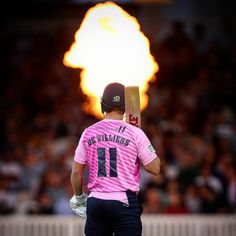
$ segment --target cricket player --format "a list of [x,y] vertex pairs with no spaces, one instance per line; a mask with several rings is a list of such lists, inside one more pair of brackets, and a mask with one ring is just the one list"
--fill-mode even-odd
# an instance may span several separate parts
[[[74,162],[71,175],[71,181],[74,192],[74,195],[70,201],[71,207],[78,215],[86,217],[85,232],[86,236],[142,236],[142,225],[141,220],[142,208],[138,200],[137,196],[139,189],[139,181],[140,175],[139,168],[141,163],[145,170],[154,175],[158,175],[160,171],[160,160],[157,156],[156,152],[149,140],[142,130],[123,121],[123,117],[125,112],[125,105],[124,86],[119,83],[112,83],[105,87],[101,102],[101,108],[104,115],[104,119],[85,129],[81,136],[78,146],[75,151]],[[87,164],[89,172],[88,188],[90,192],[88,196],[83,191],[83,174]]]

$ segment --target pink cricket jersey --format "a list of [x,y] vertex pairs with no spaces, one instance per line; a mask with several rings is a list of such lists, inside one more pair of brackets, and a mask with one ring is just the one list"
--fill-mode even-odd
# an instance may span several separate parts
[[140,162],[144,165],[148,164],[157,157],[156,153],[149,140],[142,130],[121,120],[104,119],[104,120],[98,122],[84,130],[81,137],[77,148],[76,148],[74,160],[81,164],[87,164],[89,168],[89,173],[88,188],[91,192],[90,197],[92,196],[104,199],[114,199],[126,202],[125,195],[123,193],[128,190],[135,192],[139,192],[139,181],[140,177],[139,168]]

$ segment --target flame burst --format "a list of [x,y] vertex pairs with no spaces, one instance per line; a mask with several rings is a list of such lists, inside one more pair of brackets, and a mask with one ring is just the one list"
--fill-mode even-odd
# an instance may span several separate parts
[[158,70],[158,66],[150,52],[150,48],[149,41],[140,30],[140,26],[135,18],[131,16],[120,7],[112,2],[107,2],[98,4],[88,10],[79,29],[75,35],[75,39],[69,51],[64,54],[64,65],[74,68],[82,68],[80,85],[84,94],[88,95],[88,99],[83,105],[83,110],[100,118],[102,114],[100,110],[100,101],[102,93],[106,85],[113,82],[119,82],[127,86],[139,85],[141,98],[141,111],[147,106],[148,100],[146,93],[148,89],[148,82],[156,77],[154,75]]

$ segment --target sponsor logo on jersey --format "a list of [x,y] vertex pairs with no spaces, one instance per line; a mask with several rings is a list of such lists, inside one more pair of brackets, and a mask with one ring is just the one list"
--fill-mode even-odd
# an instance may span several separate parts
[[149,153],[152,154],[156,153],[155,149],[154,148],[150,143],[148,146]]

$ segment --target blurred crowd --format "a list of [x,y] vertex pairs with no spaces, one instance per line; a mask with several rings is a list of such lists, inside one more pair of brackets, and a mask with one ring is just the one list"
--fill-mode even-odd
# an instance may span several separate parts
[[[172,25],[168,34],[156,45],[152,45],[152,51],[160,67],[156,80],[150,83],[149,96],[149,105],[142,115],[142,126],[155,147],[162,162],[161,174],[156,177],[141,171],[140,197],[145,213],[185,214],[202,213],[236,213],[236,104],[235,100],[236,82],[236,49],[232,30],[228,26],[215,38],[207,37],[207,30],[203,24],[196,24],[187,32],[183,23],[175,21]],[[81,104],[86,98],[79,88],[79,70],[67,68],[62,64],[63,55],[70,45],[74,35],[61,27],[55,31],[34,33],[5,31],[0,43],[4,46],[1,59],[2,72],[0,110],[0,214],[73,214],[68,203],[73,193],[70,182],[70,176],[75,147],[84,128],[95,122],[95,118],[84,113],[81,109]]]

